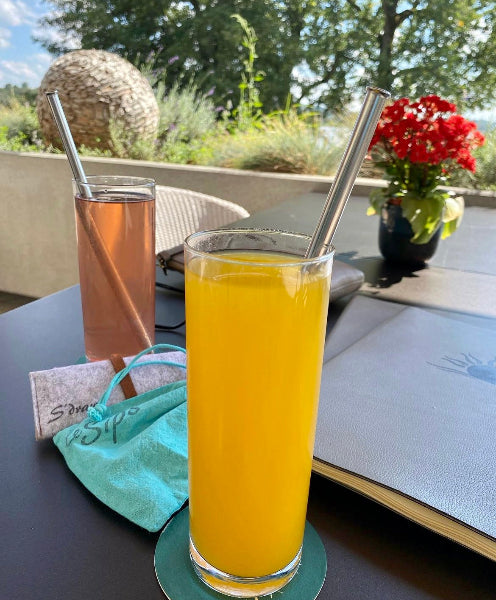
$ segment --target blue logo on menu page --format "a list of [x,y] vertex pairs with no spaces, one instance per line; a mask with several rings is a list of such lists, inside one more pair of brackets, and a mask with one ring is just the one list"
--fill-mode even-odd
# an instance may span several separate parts
[[462,358],[455,358],[447,356],[442,357],[442,360],[453,366],[439,365],[432,363],[427,363],[444,371],[451,372],[485,381],[496,386],[496,357],[490,360],[485,363],[481,360],[471,354],[461,353]]

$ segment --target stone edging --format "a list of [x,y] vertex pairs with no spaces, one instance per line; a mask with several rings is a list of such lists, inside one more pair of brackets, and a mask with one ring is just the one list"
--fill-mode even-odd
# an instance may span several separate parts
[[[277,173],[192,165],[123,159],[92,157],[83,157],[82,161],[88,173],[97,174],[130,171],[137,174],[141,171],[156,180],[158,184],[182,187],[213,195],[242,204],[251,212],[265,208],[282,200],[273,188],[258,202],[239,201],[240,191],[232,188],[239,185],[242,189],[248,180],[252,181],[256,188],[266,185],[269,189],[276,185],[280,186],[284,198],[310,192],[327,193],[332,183],[333,177],[327,176]],[[467,205],[496,208],[496,191],[480,190],[472,188],[446,187],[463,196]],[[387,185],[385,180],[358,177],[353,189],[353,195],[366,196],[373,190]],[[65,161],[65,156],[43,153],[25,153],[21,155],[42,158],[54,158]],[[226,188],[223,193],[218,190],[223,187],[221,180],[227,181]],[[270,200],[274,197],[276,202]]]

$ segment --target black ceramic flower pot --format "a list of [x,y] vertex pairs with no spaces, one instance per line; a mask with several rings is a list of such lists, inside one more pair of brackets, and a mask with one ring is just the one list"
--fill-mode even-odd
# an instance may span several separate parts
[[379,247],[382,255],[388,261],[402,264],[413,265],[422,265],[432,257],[436,251],[439,240],[441,236],[442,224],[438,228],[429,242],[422,244],[415,244],[409,241],[414,235],[409,221],[402,214],[402,209],[400,205],[385,203],[381,210],[379,234]]

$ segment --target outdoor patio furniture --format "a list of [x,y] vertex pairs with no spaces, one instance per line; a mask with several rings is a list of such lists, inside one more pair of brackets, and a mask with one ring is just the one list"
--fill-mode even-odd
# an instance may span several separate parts
[[[107,598],[160,600],[165,597],[154,576],[153,559],[158,534],[151,534],[128,522],[91,495],[75,478],[50,440],[35,442],[29,372],[74,364],[85,353],[79,287],[71,287],[0,316],[0,419],[3,425],[0,451],[5,458],[0,477],[1,526],[4,552],[0,564],[0,598]],[[320,535],[328,556],[328,574],[318,600],[344,599],[455,600],[493,599],[496,563],[440,536],[382,506],[317,474],[312,477],[307,518]],[[351,197],[335,238],[337,256],[364,271],[366,277],[359,293],[401,303],[419,306],[454,319],[469,319],[472,324],[496,331],[496,310],[493,299],[496,286],[496,261],[493,248],[495,210],[469,206],[461,229],[441,246],[430,266],[416,270],[389,266],[378,255],[376,238],[377,222],[366,216],[367,198]],[[296,228],[305,233],[312,232],[326,197],[320,193],[293,199],[251,217],[237,225],[247,227]],[[184,289],[184,275],[172,269],[165,275],[158,269],[157,279],[171,286],[156,290],[156,321],[174,323],[184,319],[184,297],[169,287]],[[185,345],[185,326],[176,329],[156,332],[156,342]],[[346,296],[330,304],[328,323],[331,330],[351,297]]]
[[182,254],[182,245],[185,238],[190,234],[200,230],[206,230],[218,228],[249,216],[249,212],[239,205],[219,198],[190,190],[158,185],[156,189],[156,254],[161,268],[176,268],[173,258],[175,254]]
[[[225,226],[250,216],[246,210],[237,204],[204,194],[188,190],[163,186],[156,186],[156,252],[158,261],[165,273],[169,269],[184,272],[184,263],[183,242],[186,236],[196,231],[213,229]],[[336,260],[333,267],[331,294],[333,300],[351,293],[359,289],[364,280],[363,273],[358,269],[352,266]],[[281,228],[290,231],[298,231],[298,224]],[[238,227],[244,226],[242,222],[237,224]],[[252,227],[248,222],[245,227]]]

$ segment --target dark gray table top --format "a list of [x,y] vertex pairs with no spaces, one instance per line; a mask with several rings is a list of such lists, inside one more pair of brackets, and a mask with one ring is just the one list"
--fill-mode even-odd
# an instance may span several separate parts
[[[159,534],[150,534],[117,515],[92,496],[68,470],[60,454],[51,441],[35,442],[28,372],[74,363],[83,353],[82,325],[78,287],[73,287],[0,316],[0,451],[2,458],[0,473],[0,530],[2,534],[0,557],[0,598],[7,600],[36,600],[137,599],[158,600],[164,597],[155,579],[152,557]],[[340,486],[318,476],[313,476],[307,516],[322,537],[328,556],[328,573],[319,600],[489,600],[495,598],[496,564],[469,551]],[[157,322],[174,324],[183,316],[183,300],[179,294],[158,290],[157,295]],[[175,333],[158,333],[156,341],[184,344],[184,328]],[[331,305],[330,322],[335,320],[346,303],[345,299]],[[181,284],[181,275],[171,274],[172,283]]]
[[[336,249],[336,257],[357,267],[365,273],[365,282],[361,289],[362,293],[388,300],[491,317],[496,317],[496,218],[496,208],[467,207],[461,227],[448,239],[441,241],[436,254],[425,268],[409,269],[388,264],[380,256],[378,246],[378,217],[366,215],[368,200],[363,197],[351,197],[347,204],[333,242]],[[253,215],[241,222],[244,226],[276,228],[312,234],[325,201],[325,194],[307,194]]]
[[[496,275],[496,254],[493,249],[496,242],[496,209],[473,206],[467,206],[465,211],[461,226],[450,238],[441,241],[435,255],[428,263],[433,267],[441,267],[458,270]],[[346,206],[334,239],[337,254],[360,259],[379,256],[378,242],[378,216],[367,216],[366,212],[369,205],[368,198],[361,196],[352,196]],[[312,234],[325,200],[325,194],[309,193],[256,213],[241,222],[268,227],[291,225],[300,232]]]

